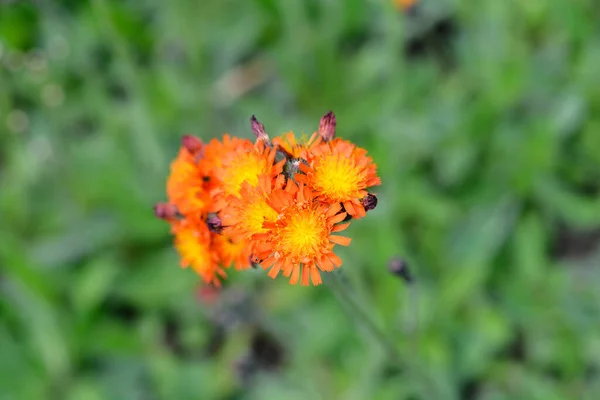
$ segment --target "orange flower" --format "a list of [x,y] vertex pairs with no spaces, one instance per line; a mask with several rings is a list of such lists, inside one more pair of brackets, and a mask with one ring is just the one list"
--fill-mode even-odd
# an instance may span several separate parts
[[224,234],[211,233],[212,241],[211,239],[212,245],[218,255],[220,262],[225,268],[229,268],[233,264],[236,270],[241,270],[250,268],[250,258],[251,252],[250,243],[246,241],[235,242],[228,236]]
[[176,206],[179,211],[185,215],[202,215],[208,210],[211,201],[206,180],[207,173],[200,167],[196,161],[196,156],[191,153],[187,148],[183,147],[179,151],[178,155],[171,165],[171,171],[167,181],[167,195],[170,203]]
[[211,235],[206,225],[203,221],[193,222],[189,219],[180,221],[172,225],[175,236],[175,246],[181,257],[181,266],[185,268],[190,267],[208,284],[216,286],[220,286],[219,276],[226,277],[226,274],[219,264],[218,256],[211,247]]
[[255,144],[246,139],[232,138],[225,134],[222,144],[213,140],[206,148],[204,163],[207,163],[213,167],[212,171],[214,179],[214,203],[211,208],[212,211],[221,211],[227,204],[227,200],[229,196],[239,197],[241,186],[245,181],[252,186],[258,185],[258,176],[263,175],[276,176],[281,172],[284,161],[275,165],[275,149],[267,147],[263,141],[259,141]]
[[258,185],[252,186],[247,182],[243,182],[240,192],[240,196],[230,198],[229,205],[221,214],[222,224],[225,226],[224,233],[229,236],[236,242],[252,239],[253,235],[267,232],[263,225],[264,221],[271,222],[276,220],[278,214],[267,202],[270,194],[274,188],[282,188],[285,182],[285,176],[279,175],[274,181],[269,175],[260,175]]
[[309,161],[312,158],[311,153],[312,149],[319,144],[323,140],[315,131],[309,139],[298,142],[293,132],[289,132],[281,136],[273,139],[273,144],[286,153],[289,158],[302,158]]
[[337,138],[329,142],[322,143],[313,149],[314,158],[312,165],[300,164],[299,168],[305,175],[296,175],[295,179],[299,182],[303,182],[314,190],[320,200],[329,203],[341,203],[348,214],[357,219],[365,216],[365,210],[361,201],[368,193],[366,189],[380,184],[381,180],[377,175],[376,166],[371,158],[367,156],[367,151],[347,141]]
[[331,234],[346,229],[350,223],[338,224],[346,218],[346,213],[341,211],[341,207],[339,203],[331,205],[315,201],[314,194],[311,189],[301,184],[297,186],[293,181],[289,181],[285,189],[277,189],[273,191],[268,201],[271,208],[278,213],[277,220],[264,222],[263,225],[268,231],[254,236],[256,242],[255,246],[256,254],[263,268],[270,269],[268,275],[274,279],[282,270],[285,277],[290,277],[290,284],[297,284],[299,280],[302,285],[308,285],[311,281],[315,286],[322,283],[319,271],[331,271],[342,264],[341,259],[332,251],[335,244],[346,245],[350,244],[350,239],[345,237]]

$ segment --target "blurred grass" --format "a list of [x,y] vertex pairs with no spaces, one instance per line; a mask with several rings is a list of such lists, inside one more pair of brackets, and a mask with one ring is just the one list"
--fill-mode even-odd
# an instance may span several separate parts
[[[600,397],[600,183],[600,88],[596,82],[600,57],[600,10],[593,0],[505,2],[423,1],[406,16],[383,0],[307,1],[66,1],[5,3],[0,4],[0,350],[0,399],[187,399],[432,399],[596,399]],[[224,348],[214,355],[204,352],[215,337],[215,307],[201,303],[194,294],[199,281],[189,270],[180,270],[165,224],[152,218],[151,206],[164,198],[164,183],[181,134],[190,132],[206,139],[226,133],[250,137],[248,118],[255,113],[272,135],[290,130],[311,133],[321,115],[331,109],[337,114],[339,135],[367,148],[378,164],[383,181],[378,208],[349,229],[353,244],[341,252],[346,273],[359,295],[413,366],[426,372],[419,378],[390,370],[379,347],[344,314],[327,287],[308,289],[289,286],[283,279],[272,281],[258,270],[231,275],[230,290],[251,293],[257,319],[282,341],[287,362],[277,373],[259,374],[251,383],[240,381],[235,366],[246,353],[256,321],[229,329]],[[386,262],[397,254],[408,260],[418,281],[410,290],[387,273]]]

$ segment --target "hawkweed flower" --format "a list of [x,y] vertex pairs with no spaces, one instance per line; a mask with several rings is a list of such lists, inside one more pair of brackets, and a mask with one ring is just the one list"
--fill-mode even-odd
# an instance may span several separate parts
[[176,158],[171,165],[171,172],[167,181],[167,195],[170,204],[174,205],[183,215],[201,215],[206,213],[211,203],[211,199],[208,191],[207,180],[208,171],[202,168],[197,161],[202,152],[203,145],[200,139],[187,135],[182,138],[182,145]]
[[181,257],[181,266],[184,268],[190,267],[207,283],[216,286],[220,286],[220,278],[224,278],[227,276],[219,262],[219,256],[215,250],[211,245],[211,234],[205,223],[190,219],[180,221],[172,225],[172,230],[175,236],[175,246]]
[[329,272],[341,266],[342,260],[333,252],[336,245],[348,246],[351,239],[337,234],[348,227],[352,219],[360,218],[377,205],[377,197],[368,190],[381,183],[375,164],[365,150],[345,140],[336,137],[336,117],[329,111],[321,120],[317,131],[307,138],[297,139],[292,132],[271,139],[262,124],[253,116],[250,122],[256,141],[224,135],[205,144],[199,138],[189,135],[183,137],[179,153],[171,165],[171,172],[167,181],[168,202],[157,204],[154,209],[155,215],[171,224],[176,249],[180,253],[182,266],[192,268],[208,285],[219,286],[221,279],[226,277],[225,269],[232,267],[241,270],[260,264],[272,279],[282,273],[292,284],[321,285],[321,272]]
[[283,162],[275,163],[276,150],[267,146],[264,141],[260,140],[255,144],[246,139],[231,138],[226,134],[221,142],[214,140],[207,145],[205,152],[206,156],[205,161],[200,163],[208,166],[211,170],[214,181],[214,187],[211,192],[213,199],[211,210],[217,212],[226,207],[230,196],[239,197],[242,184],[246,182],[252,186],[256,186],[260,175],[276,176],[282,171]]
[[255,253],[262,267],[269,270],[268,276],[274,278],[281,272],[290,279],[290,284],[297,284],[299,280],[302,285],[307,285],[311,282],[315,285],[321,284],[320,271],[330,272],[341,265],[342,261],[333,251],[335,244],[346,246],[350,244],[351,239],[333,234],[347,228],[349,223],[339,224],[346,217],[346,213],[341,211],[340,203],[330,204],[316,201],[315,196],[310,188],[302,184],[298,185],[290,180],[284,189],[277,189],[271,195],[268,201],[269,206],[277,213],[276,221],[264,221],[263,226],[268,232],[255,235]]
[[222,220],[225,227],[224,232],[235,241],[251,240],[255,235],[267,232],[263,226],[264,222],[274,222],[278,216],[277,212],[268,204],[272,189],[283,188],[286,178],[282,175],[278,175],[274,183],[272,178],[268,175],[261,175],[257,185],[253,186],[246,182],[242,185],[239,197],[234,197],[230,198],[229,205],[222,213]]
[[365,217],[365,208],[362,200],[368,193],[367,189],[373,186],[380,185],[381,181],[377,175],[376,166],[365,150],[347,141],[338,138],[328,142],[322,143],[311,150],[314,156],[312,164],[300,164],[300,170],[305,174],[294,177],[297,181],[302,182],[313,189],[321,201],[329,203],[341,203],[348,214],[356,219]]
[[229,235],[212,233],[211,235],[212,243],[212,248],[216,251],[220,264],[227,268],[233,265],[236,270],[242,270],[250,268],[251,264],[250,257],[251,253],[251,249],[249,245],[246,241],[241,241],[235,242]]

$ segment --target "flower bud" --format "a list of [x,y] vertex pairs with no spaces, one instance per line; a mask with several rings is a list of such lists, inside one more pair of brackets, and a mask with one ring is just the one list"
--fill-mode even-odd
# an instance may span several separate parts
[[390,260],[389,264],[389,268],[390,272],[397,276],[401,278],[407,283],[413,283],[413,277],[409,269],[408,264],[405,260],[396,257]]
[[268,135],[265,130],[265,128],[263,124],[258,121],[254,115],[252,115],[251,120],[251,128],[253,132],[256,136],[258,141],[263,141],[266,143],[270,143]]
[[181,140],[181,145],[193,155],[196,155],[202,151],[204,145],[201,139],[195,136],[191,135],[184,135]]
[[334,114],[331,110],[321,118],[318,133],[322,140],[326,142],[331,140],[335,137],[336,131],[336,119]]
[[378,200],[375,194],[370,193],[361,200],[361,201],[365,210],[365,211],[369,211],[375,209],[378,203]]
[[206,223],[210,231],[216,233],[220,234],[221,233],[223,228],[221,219],[215,214],[210,215],[209,213],[208,219],[207,217]]
[[172,204],[168,203],[157,203],[153,208],[155,216],[161,219],[166,220],[172,220],[176,218],[181,217],[176,206]]
[[290,179],[294,179],[294,176],[298,173],[302,173],[300,169],[300,164],[304,163],[306,164],[305,160],[301,158],[293,158],[287,160],[283,167],[283,173],[286,177]]

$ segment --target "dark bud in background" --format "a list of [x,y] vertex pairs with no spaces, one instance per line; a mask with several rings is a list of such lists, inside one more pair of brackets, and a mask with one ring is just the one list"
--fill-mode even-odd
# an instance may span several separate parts
[[336,118],[333,112],[330,111],[321,118],[318,133],[324,142],[331,141],[335,136],[336,134]]
[[274,372],[284,365],[286,357],[285,350],[280,340],[270,333],[261,328],[257,328],[252,337],[247,353],[235,363],[235,370],[243,386],[248,386],[252,383],[253,379],[259,371]]
[[216,233],[221,234],[223,228],[221,219],[215,214],[209,214],[208,219],[207,217],[206,223],[210,231]]
[[369,211],[375,209],[378,203],[378,198],[373,194],[370,193],[362,199],[362,203],[365,209],[365,211]]
[[263,124],[258,121],[254,115],[252,115],[251,120],[251,128],[257,139],[258,140],[264,141],[266,143],[270,143],[268,135],[265,130],[265,128]]
[[285,350],[279,339],[272,334],[264,330],[259,328],[253,335],[250,347],[252,357],[260,368],[269,371],[274,371],[283,365],[285,361]]
[[161,219],[166,220],[171,220],[181,217],[176,206],[172,204],[168,203],[158,203],[153,208],[155,216]]
[[413,283],[413,277],[409,269],[409,267],[406,261],[397,257],[390,260],[389,264],[389,268],[390,272],[397,276],[401,278],[407,283]]
[[181,140],[181,145],[193,155],[197,155],[198,154],[202,151],[203,147],[203,143],[200,138],[196,137],[192,135],[184,135]]

